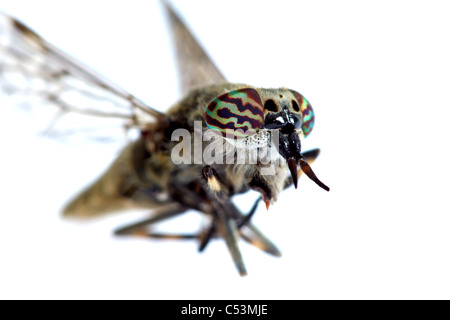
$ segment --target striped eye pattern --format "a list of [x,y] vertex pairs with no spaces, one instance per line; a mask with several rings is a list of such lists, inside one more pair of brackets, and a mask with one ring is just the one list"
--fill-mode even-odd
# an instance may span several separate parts
[[299,93],[293,90],[290,90],[294,95],[299,103],[299,107],[302,118],[302,130],[304,134],[306,138],[311,132],[313,128],[315,119],[314,112],[311,105],[306,98]]
[[257,91],[251,88],[245,88],[226,93],[214,99],[207,107],[205,111],[205,122],[209,128],[219,131],[223,136],[244,138],[254,134],[263,126],[264,120],[264,108],[262,104],[261,99]]

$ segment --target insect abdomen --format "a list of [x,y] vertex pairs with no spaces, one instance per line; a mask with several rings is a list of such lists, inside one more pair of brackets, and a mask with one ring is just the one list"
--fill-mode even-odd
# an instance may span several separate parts
[[159,190],[158,186],[153,186],[149,183],[144,184],[138,175],[138,167],[144,166],[144,158],[136,159],[137,149],[145,148],[141,140],[138,140],[125,148],[121,154],[101,177],[90,186],[73,199],[66,207],[63,212],[64,217],[87,218],[94,217],[116,211],[140,208],[151,208],[160,204],[156,199],[156,192],[154,203],[150,192],[146,193],[147,197],[140,197],[136,198],[136,194],[143,190]]

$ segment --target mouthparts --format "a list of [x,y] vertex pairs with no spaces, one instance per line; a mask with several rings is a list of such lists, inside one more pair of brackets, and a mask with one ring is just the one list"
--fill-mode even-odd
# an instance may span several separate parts
[[278,151],[283,158],[285,158],[295,187],[297,190],[298,180],[298,171],[299,167],[306,175],[320,187],[327,191],[331,189],[319,180],[309,165],[303,158],[301,151],[301,144],[300,139],[298,134],[295,130],[290,133],[286,134],[280,132],[279,137],[279,147]]

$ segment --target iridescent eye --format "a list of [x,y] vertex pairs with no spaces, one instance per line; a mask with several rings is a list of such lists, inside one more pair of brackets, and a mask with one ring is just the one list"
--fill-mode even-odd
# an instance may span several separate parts
[[306,138],[311,132],[313,128],[315,119],[314,112],[308,100],[299,93],[293,90],[290,91],[293,93],[297,100],[299,105],[299,110],[301,114],[302,118],[302,130]]
[[263,126],[264,118],[264,109],[259,95],[256,90],[249,88],[232,91],[224,94],[214,99],[208,106],[205,111],[205,121],[208,127],[221,132],[223,136],[245,137],[254,134]]

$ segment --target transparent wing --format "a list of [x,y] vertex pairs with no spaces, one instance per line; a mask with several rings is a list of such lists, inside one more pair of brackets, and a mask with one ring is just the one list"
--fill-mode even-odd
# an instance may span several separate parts
[[225,82],[226,79],[209,57],[180,18],[167,1],[162,1],[168,16],[170,23],[170,28],[175,46],[178,71],[181,83],[181,87],[183,95],[188,93],[193,89],[213,84]]
[[46,41],[33,31],[19,21],[0,12],[0,90],[8,94],[15,103],[26,109],[36,117],[44,117],[46,121],[40,120],[35,122],[44,123],[45,134],[60,138],[76,135],[88,134],[89,139],[108,140],[123,139],[128,128],[134,127],[141,129],[145,129],[154,122],[163,118],[163,114],[149,107],[139,100],[97,74]]

